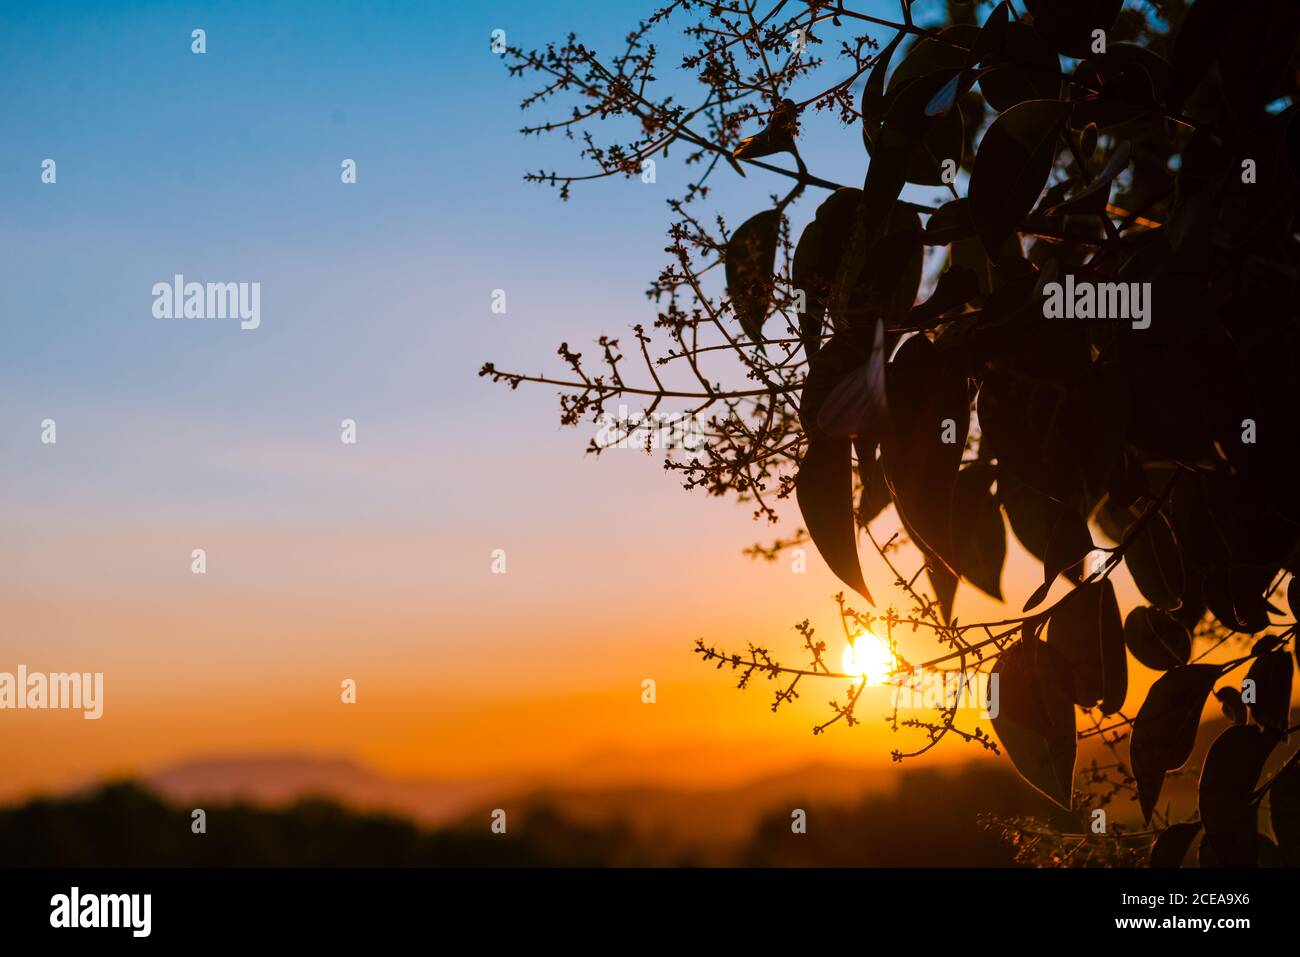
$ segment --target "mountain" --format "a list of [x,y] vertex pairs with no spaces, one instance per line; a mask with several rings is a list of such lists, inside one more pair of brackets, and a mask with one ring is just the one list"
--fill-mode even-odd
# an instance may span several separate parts
[[462,815],[488,797],[508,789],[510,783],[494,779],[462,781],[427,778],[394,778],[377,773],[348,758],[319,758],[290,756],[207,758],[165,768],[143,777],[146,785],[171,802],[184,805],[203,800],[224,803],[237,800],[265,807],[282,807],[306,798],[327,798],[360,810],[394,812],[430,827]]

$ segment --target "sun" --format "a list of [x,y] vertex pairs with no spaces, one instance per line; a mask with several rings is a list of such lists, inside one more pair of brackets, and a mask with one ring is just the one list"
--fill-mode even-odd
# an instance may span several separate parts
[[899,666],[886,641],[871,631],[865,631],[855,636],[853,643],[845,646],[842,656],[842,671],[847,674],[863,677],[867,685],[881,685],[890,683],[891,674]]

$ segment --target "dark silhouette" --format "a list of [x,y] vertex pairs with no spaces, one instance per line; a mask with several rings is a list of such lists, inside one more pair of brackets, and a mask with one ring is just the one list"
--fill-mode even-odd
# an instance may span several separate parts
[[[839,602],[847,633],[872,627],[924,629],[936,639],[932,659],[898,665],[897,674],[955,668],[999,676],[1001,701],[992,737],[953,706],[896,722],[926,736],[910,758],[951,737],[1006,754],[1026,780],[1060,807],[1102,811],[1118,793],[1136,794],[1158,863],[1178,863],[1194,841],[1202,864],[1300,863],[1300,753],[1288,742],[1300,564],[1300,222],[1300,5],[1259,0],[1182,0],[1125,6],[1120,0],[998,2],[979,24],[975,4],[951,2],[941,22],[916,23],[908,0],[892,20],[849,3],[668,4],[638,26],[608,61],[574,37],[538,50],[509,49],[510,71],[541,78],[528,109],[571,94],[573,110],[524,130],[574,135],[592,174],[531,173],[566,196],[578,180],[641,175],[676,146],[700,175],[670,206],[669,263],[650,288],[659,310],[652,330],[632,329],[647,381],[637,385],[618,339],[599,340],[601,370],[562,343],[563,378],[481,369],[495,381],[560,385],[562,422],[608,421],[610,403],[643,397],[651,413],[675,402],[703,424],[691,449],[670,448],[666,464],[690,487],[736,496],[773,521],[775,500],[795,496],[805,529],[755,552],[770,559],[810,538],[827,565],[867,606],[875,603],[857,554],[859,533],[868,537],[911,607],[864,613]],[[731,653],[700,641],[703,660],[776,683],[775,709],[816,677],[845,681],[804,622],[804,664],[783,666],[767,647]],[[1211,694],[1234,720],[1207,751],[1195,815],[1182,823],[1166,818],[1161,795],[1168,774],[1186,765]],[[862,185],[830,181],[807,167],[800,146],[819,112],[840,118],[837,156],[861,149]],[[733,171],[755,174],[752,214],[734,229],[705,207],[710,182]],[[1002,595],[1008,529],[1043,565],[1042,583],[1025,595]],[[961,621],[954,611],[959,584],[1020,608],[999,622]],[[665,64],[651,33],[688,18],[691,52]],[[1130,658],[1162,673],[1146,698],[1125,712]],[[1123,565],[1144,602],[1122,615],[1110,576]],[[1100,737],[1114,760],[1079,770],[1079,741]],[[817,729],[854,721],[860,681]],[[1116,834],[1082,838],[1090,858],[1106,857]],[[810,191],[817,209],[796,234],[791,214]],[[868,523],[892,507],[896,532],[879,540]],[[929,204],[900,198],[907,185],[934,188]],[[1049,590],[1063,576],[1074,588],[1049,604]],[[678,88],[686,76],[699,87],[695,100]]]

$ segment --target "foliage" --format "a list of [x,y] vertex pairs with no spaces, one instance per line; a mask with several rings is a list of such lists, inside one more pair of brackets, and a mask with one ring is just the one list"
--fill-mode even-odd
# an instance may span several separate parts
[[[1025,779],[1065,808],[1094,809],[1122,792],[1137,800],[1158,862],[1178,864],[1197,837],[1201,863],[1254,864],[1266,855],[1296,863],[1296,754],[1260,783],[1288,735],[1300,558],[1300,235],[1299,4],[1250,0],[950,3],[936,22],[916,23],[908,0],[894,21],[831,2],[677,2],[654,12],[608,65],[574,37],[541,51],[509,50],[512,73],[540,75],[545,85],[525,107],[570,93],[581,101],[567,118],[524,130],[580,133],[594,175],[529,174],[567,193],[578,180],[641,173],[643,162],[681,144],[702,173],[671,206],[670,263],[650,288],[667,349],[652,358],[650,334],[634,327],[651,385],[629,385],[618,340],[600,340],[607,372],[591,375],[565,344],[570,380],[482,369],[496,380],[559,384],[564,422],[602,415],[609,399],[643,395],[651,409],[675,399],[708,420],[707,443],[693,456],[668,456],[688,487],[737,496],[774,522],[774,500],[795,495],[807,532],[831,571],[871,604],[856,545],[864,533],[914,605],[907,613],[861,614],[839,601],[845,627],[928,628],[940,653],[911,669],[980,668],[999,675],[1003,706],[994,734],[958,726],[955,706],[928,722],[891,720],[929,733],[928,749],[949,734],[1007,753]],[[1019,618],[967,624],[952,616],[959,582],[1000,599],[1008,527],[1044,569]],[[1211,693],[1234,720],[1205,758],[1197,819],[1174,823],[1158,807],[1165,776],[1187,764]],[[792,188],[732,230],[699,214],[713,175],[731,169],[787,178]],[[844,122],[842,150],[863,143],[861,188],[817,177],[800,156],[801,124],[824,111]],[[803,677],[838,677],[804,623],[808,668],[784,667],[762,646],[731,655],[699,642],[704,660],[781,682],[776,704],[791,699]],[[657,90],[655,28],[697,14],[685,31],[695,48],[680,64],[700,85],[698,105]],[[1046,307],[1053,288],[1145,292],[1148,313],[1060,319]],[[1162,673],[1133,716],[1124,715],[1129,655]],[[1078,739],[1095,735],[1116,754],[1114,768],[1100,775],[1075,772]],[[1146,602],[1122,617],[1109,577],[1123,563]],[[629,143],[598,145],[589,120],[619,117],[637,122]],[[815,215],[794,239],[788,211],[809,190],[820,191]],[[880,543],[867,524],[892,505],[899,531]],[[908,575],[894,560],[904,540],[918,548],[923,567]],[[1258,810],[1271,790],[1273,840],[1258,837]],[[860,682],[830,719],[853,724]],[[1241,669],[1258,696],[1246,706],[1229,679]],[[1049,605],[1048,590],[1063,575],[1075,588]],[[918,187],[935,187],[931,204],[900,198]],[[729,356],[732,387],[707,373]],[[726,290],[713,293],[709,273],[722,263]],[[683,366],[692,382],[679,388],[666,377]],[[1226,645],[1229,661],[1203,661]],[[1077,731],[1078,707],[1092,725]]]

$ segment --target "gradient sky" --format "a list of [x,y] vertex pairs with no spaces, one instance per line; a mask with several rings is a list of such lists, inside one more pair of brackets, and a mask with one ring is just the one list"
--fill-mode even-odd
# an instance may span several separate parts
[[[793,712],[771,716],[766,686],[741,695],[690,653],[696,636],[736,647],[753,638],[795,657],[794,622],[811,616],[839,651],[834,578],[813,558],[806,576],[744,558],[742,547],[782,532],[753,524],[747,508],[682,491],[655,459],[631,450],[584,457],[589,430],[561,429],[552,388],[492,386],[475,374],[487,358],[510,370],[559,372],[558,342],[591,352],[592,339],[654,318],[641,292],[664,263],[665,198],[678,192],[685,172],[666,160],[654,185],[619,178],[577,190],[571,203],[521,180],[524,169],[579,169],[572,143],[520,138],[522,81],[510,78],[488,47],[491,30],[505,28],[511,42],[538,46],[577,27],[598,50],[616,45],[641,7],[566,3],[53,3],[6,6],[0,16],[0,76],[7,102],[0,160],[0,256],[6,264],[0,346],[0,670],[105,671],[105,718],[95,723],[67,713],[0,714],[4,794],[211,754],[347,754],[390,772],[456,776],[591,767],[595,755],[657,754],[644,773],[726,776],[816,760],[881,761],[898,742],[874,727],[811,737],[837,687],[811,688]],[[179,273],[197,281],[260,281],[262,327],[153,319],[150,287]],[[808,160],[821,175],[855,184],[864,170],[858,133],[817,118]],[[761,207],[778,180],[724,174],[714,205],[734,222]],[[339,704],[339,680],[358,680],[358,705]],[[208,575],[190,574],[190,550],[207,549]],[[357,420],[359,444],[340,444],[339,421]],[[40,445],[40,421],[58,421],[58,445]],[[38,181],[43,158],[58,160],[58,185]],[[640,704],[640,681],[659,682],[659,704]],[[342,159],[358,161],[358,184],[339,184]],[[509,574],[489,573],[494,548],[507,550]],[[494,288],[508,291],[508,315],[489,312]],[[207,54],[189,52],[193,28],[207,29]],[[958,606],[966,618],[982,610],[963,589]],[[816,208],[811,193],[793,211],[800,223]]]

